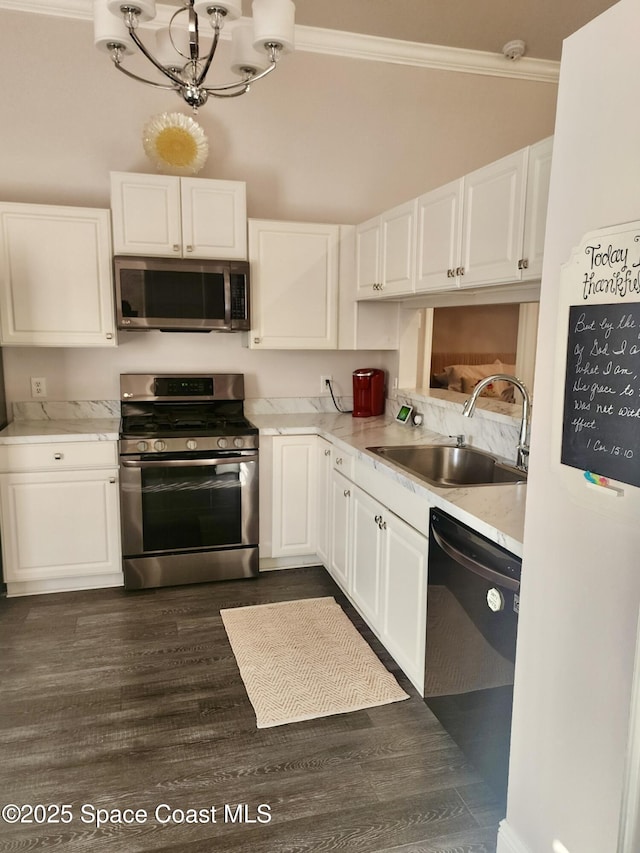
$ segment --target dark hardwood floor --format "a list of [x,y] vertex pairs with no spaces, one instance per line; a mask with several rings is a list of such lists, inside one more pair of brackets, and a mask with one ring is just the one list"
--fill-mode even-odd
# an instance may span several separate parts
[[[350,853],[493,853],[501,807],[322,567],[265,573],[256,579],[128,593],[122,590],[104,590],[0,600],[0,645],[2,681],[0,716],[0,804],[70,805],[57,815],[60,822],[40,822],[56,817],[55,810],[21,811],[32,823],[13,824],[0,820],[0,851],[184,851],[188,853],[302,853],[309,850]],[[333,594],[408,694],[409,700],[377,708],[259,731],[219,615],[220,608]],[[106,824],[96,827],[97,809],[109,811]],[[147,810],[135,817],[124,809]]]

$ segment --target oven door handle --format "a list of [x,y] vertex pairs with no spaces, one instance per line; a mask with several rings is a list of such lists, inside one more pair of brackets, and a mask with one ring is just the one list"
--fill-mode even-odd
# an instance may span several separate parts
[[257,460],[257,454],[252,453],[245,456],[204,458],[196,459],[177,459],[152,461],[133,459],[125,459],[121,461],[122,466],[128,468],[137,468],[196,467],[213,466],[229,464],[237,464],[249,462]]

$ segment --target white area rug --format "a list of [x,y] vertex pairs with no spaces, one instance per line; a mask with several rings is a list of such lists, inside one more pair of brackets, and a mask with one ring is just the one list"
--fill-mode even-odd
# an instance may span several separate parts
[[326,597],[222,610],[221,615],[250,700],[255,710],[258,728],[264,728],[357,710],[399,701],[408,697],[367,644],[332,597]]

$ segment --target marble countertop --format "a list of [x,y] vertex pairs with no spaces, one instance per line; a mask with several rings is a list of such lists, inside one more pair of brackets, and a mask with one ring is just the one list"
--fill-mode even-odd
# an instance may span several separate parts
[[13,444],[33,444],[47,442],[105,441],[118,440],[119,434],[119,418],[111,418],[95,419],[89,418],[76,418],[68,420],[56,419],[43,419],[19,421],[13,421],[0,432],[0,444],[4,445]]
[[458,488],[444,488],[430,485],[367,450],[371,446],[450,442],[449,437],[429,430],[400,424],[386,416],[357,419],[343,413],[312,413],[252,415],[251,419],[264,435],[317,434],[353,453],[361,463],[368,465],[425,498],[425,505],[439,507],[518,556],[522,554],[526,491],[526,484],[507,484]]
[[[427,429],[399,424],[388,416],[369,418],[354,418],[346,413],[313,411],[304,413],[251,415],[251,421],[259,428],[262,435],[317,434],[353,453],[362,464],[368,465],[425,498],[425,506],[439,507],[517,555],[521,556],[524,524],[526,484],[508,484],[459,488],[443,488],[430,485],[366,450],[369,446],[432,443],[450,441],[449,437]],[[0,445],[51,442],[118,441],[119,418],[73,418],[69,419],[39,419],[14,421],[0,432]]]

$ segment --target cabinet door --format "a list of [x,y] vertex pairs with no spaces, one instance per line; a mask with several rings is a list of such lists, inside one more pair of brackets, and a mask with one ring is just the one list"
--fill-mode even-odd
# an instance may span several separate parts
[[333,578],[346,593],[349,589],[351,552],[352,520],[352,502],[353,484],[342,475],[334,470],[331,476],[331,524],[332,534],[330,552],[329,571]]
[[249,220],[249,252],[251,264],[252,308],[252,329],[249,340],[251,348],[274,349],[337,349],[338,270],[339,226],[335,225]]
[[380,257],[381,249],[380,237],[381,233],[380,224],[380,217],[376,217],[357,226],[356,231],[356,272],[357,294],[358,298],[370,298],[379,292],[381,285]]
[[279,436],[273,438],[273,504],[272,513],[273,523],[272,550],[273,556],[298,556],[316,553],[316,447],[315,436]]
[[53,346],[114,346],[116,342],[113,299],[111,244],[108,211],[102,210],[41,205],[1,204],[0,209],[0,287],[2,344],[8,345]]
[[393,514],[383,510],[384,537],[382,565],[382,613],[381,636],[385,646],[418,690],[422,693],[424,682],[424,665],[426,634],[427,570],[428,539]]
[[7,583],[107,574],[121,571],[119,533],[118,490],[116,472],[83,470],[79,471],[3,474],[0,478],[2,517],[4,572]]
[[172,176],[111,172],[111,206],[114,253],[127,255],[182,256],[182,239],[180,193],[180,178]]
[[464,178],[464,202],[461,274],[460,287],[518,281],[521,277],[518,262],[521,258],[524,217],[524,206],[528,149],[523,149],[472,173]]
[[542,268],[551,167],[553,136],[530,147],[529,151],[524,229],[524,241],[521,266],[523,280],[539,279],[542,274]]
[[379,503],[356,487],[353,491],[352,526],[353,530],[352,565],[350,584],[350,590],[353,601],[372,628],[378,629],[380,614],[380,585],[382,521],[383,510]]
[[317,444],[317,553],[324,566],[328,568],[330,553],[331,529],[330,501],[331,495],[330,483],[332,467],[331,450],[332,444],[318,436]]
[[417,200],[417,231],[416,292],[424,292],[438,290],[450,290],[458,285],[459,280],[455,270],[460,266],[462,226],[462,214],[464,179],[459,179],[425,194]]
[[210,180],[184,177],[181,181],[181,198],[183,253],[187,256],[220,259],[239,259],[246,260],[247,251],[246,188],[245,182]]
[[417,200],[413,200],[398,206],[382,214],[380,218],[381,236],[381,267],[382,281],[381,296],[412,293],[415,285],[415,243]]

